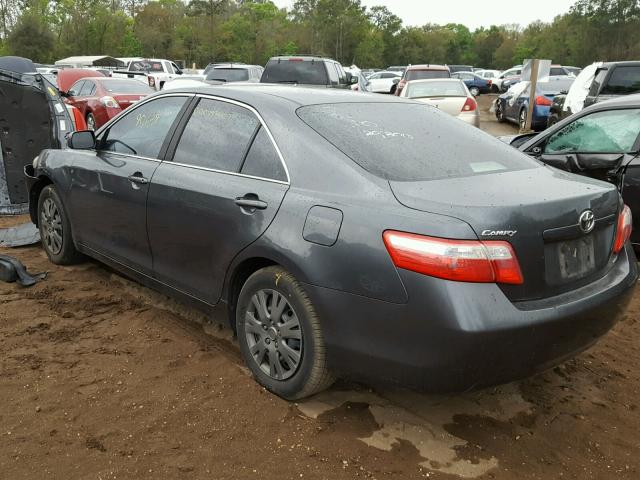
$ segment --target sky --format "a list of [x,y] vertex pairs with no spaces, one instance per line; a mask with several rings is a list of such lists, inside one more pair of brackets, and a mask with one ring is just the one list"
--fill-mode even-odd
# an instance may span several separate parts
[[[481,1],[465,0],[361,0],[364,6],[385,5],[391,11],[403,19],[405,25],[423,25],[427,23],[445,24],[450,23],[461,23],[473,30],[481,26],[499,25],[516,23],[525,26],[536,20],[549,22],[558,14],[566,13],[577,0],[537,0],[533,1],[513,0],[506,1],[500,0]],[[280,7],[290,7],[295,0],[272,0]]]

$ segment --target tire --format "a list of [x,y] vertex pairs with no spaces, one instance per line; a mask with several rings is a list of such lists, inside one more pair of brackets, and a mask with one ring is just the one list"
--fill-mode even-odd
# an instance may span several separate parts
[[96,124],[95,117],[91,114],[93,113],[88,113],[86,117],[87,128],[90,130],[94,131],[98,128],[96,128]]
[[527,113],[525,109],[521,109],[519,115],[518,120],[518,124],[521,131],[525,130],[526,125],[526,121]]
[[491,88],[491,93],[499,93],[499,90],[497,86],[496,85],[492,85]]
[[[263,268],[250,276],[243,286],[238,299],[236,311],[236,329],[242,356],[257,382],[273,393],[288,400],[297,400],[319,392],[329,387],[333,383],[334,378],[327,366],[326,351],[320,321],[308,296],[295,277],[279,266]],[[279,318],[271,319],[274,309],[280,310]]]
[[393,95],[395,95],[397,90],[397,85],[393,85],[390,90],[390,94]]
[[469,90],[473,97],[476,97],[480,95],[480,89],[477,87],[471,87]]
[[498,100],[496,103],[496,110],[495,112],[496,118],[499,123],[503,123],[507,121],[506,120],[501,102]]
[[50,261],[55,264],[60,265],[70,265],[78,263],[84,258],[75,248],[71,227],[62,203],[53,185],[46,185],[40,194],[38,201],[38,225],[42,241],[42,245]]

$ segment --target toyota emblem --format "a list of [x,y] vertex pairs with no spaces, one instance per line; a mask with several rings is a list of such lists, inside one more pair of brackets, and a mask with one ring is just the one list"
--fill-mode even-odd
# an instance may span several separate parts
[[590,233],[594,229],[595,225],[595,217],[593,211],[589,210],[585,210],[579,217],[579,226],[582,232],[586,234]]

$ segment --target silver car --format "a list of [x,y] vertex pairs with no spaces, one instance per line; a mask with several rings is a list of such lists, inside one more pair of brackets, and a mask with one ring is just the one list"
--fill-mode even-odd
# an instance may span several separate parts
[[400,96],[417,100],[425,103],[441,110],[459,119],[476,127],[480,127],[480,119],[479,112],[476,100],[471,94],[462,80],[452,78],[450,79],[428,79],[411,81],[407,83]]

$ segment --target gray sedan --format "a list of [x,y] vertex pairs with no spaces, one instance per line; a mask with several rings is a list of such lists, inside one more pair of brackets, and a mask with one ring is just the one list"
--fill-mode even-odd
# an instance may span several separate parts
[[629,222],[615,186],[548,168],[507,145],[435,109],[401,98],[265,85],[213,87],[158,93],[135,105],[96,132],[76,132],[69,139],[69,150],[44,150],[29,169],[31,216],[42,232],[44,250],[54,264],[70,264],[90,255],[151,287],[197,305],[234,327],[245,362],[262,385],[286,399],[303,398],[328,386],[337,375],[443,390],[461,389],[518,378],[554,364],[588,347],[621,316],[639,272],[628,240]]

